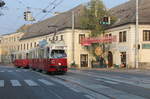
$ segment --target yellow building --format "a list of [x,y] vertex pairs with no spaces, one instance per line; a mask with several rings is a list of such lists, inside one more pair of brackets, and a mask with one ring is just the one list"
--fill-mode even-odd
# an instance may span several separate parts
[[20,32],[16,33],[6,34],[1,36],[0,45],[0,49],[1,53],[0,51],[1,59],[0,61],[4,63],[11,63],[12,61],[12,57],[13,57],[12,53],[18,51],[19,43],[20,38],[22,37],[23,33]]
[[39,43],[39,42],[43,40],[47,40],[48,43],[50,43],[54,40],[56,42],[60,42],[58,41],[64,42],[67,47],[66,51],[67,53],[68,62],[68,66],[70,66],[71,63],[75,62],[76,65],[77,63],[77,68],[86,67],[86,68],[91,67],[91,57],[88,52],[85,48],[81,46],[80,42],[81,38],[86,37],[88,37],[90,33],[90,31],[81,29],[82,28],[80,24],[80,17],[82,14],[84,7],[85,6],[81,5],[66,12],[61,13],[57,15],[42,21],[31,25],[27,29],[22,31],[21,29],[18,29],[22,32],[12,34],[4,35],[2,37],[2,41],[1,45],[2,47],[1,49],[7,52],[2,52],[3,59],[2,57],[2,59],[3,63],[6,59],[9,62],[11,62],[13,55],[16,56],[13,54],[19,51],[20,52],[26,52],[31,49],[36,47]]
[[[150,1],[148,0],[141,0],[141,2],[139,4],[139,31],[138,35],[136,33],[136,27],[135,22],[136,18],[135,9],[135,0],[131,0],[127,2],[111,9],[110,11],[114,17],[115,15],[117,19],[117,20],[114,24],[107,29],[106,34],[106,35],[117,36],[117,41],[106,46],[109,47],[109,51],[110,55],[109,58],[112,63],[112,64],[117,65],[121,67],[132,68],[149,68],[150,70],[150,56],[149,58],[150,52],[150,11]],[[138,45],[136,48],[137,49],[139,54],[135,53],[135,46],[136,43],[138,43]],[[136,34],[137,36],[138,37],[138,41],[135,42]],[[136,61],[137,60],[139,65],[135,65]]]

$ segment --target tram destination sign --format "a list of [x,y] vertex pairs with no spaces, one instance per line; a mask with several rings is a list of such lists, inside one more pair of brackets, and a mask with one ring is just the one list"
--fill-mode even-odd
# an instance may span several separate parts
[[40,41],[39,42],[39,46],[42,47],[46,46],[48,43],[46,40],[42,40]]

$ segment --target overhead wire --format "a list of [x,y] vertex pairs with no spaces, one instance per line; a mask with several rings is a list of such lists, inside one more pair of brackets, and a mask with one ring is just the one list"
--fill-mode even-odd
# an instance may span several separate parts
[[[54,7],[53,8],[49,10],[49,12],[53,12],[51,11],[53,10],[63,2],[63,0],[61,0],[61,1],[55,4],[54,3],[53,1]],[[49,14],[47,14],[43,16],[38,22],[39,22],[47,16]],[[37,24],[37,27],[39,27],[39,32],[41,32],[41,27],[40,29],[39,24]],[[27,32],[30,32],[28,31],[32,28],[30,27]],[[48,7],[47,5],[46,9]],[[56,2],[57,0],[54,1]]]
[[44,12],[42,11],[46,11],[50,6],[54,4],[57,0],[53,0],[51,3],[51,1],[47,4],[49,5],[44,8],[42,8],[44,9],[35,15],[36,17],[40,15],[42,13]]

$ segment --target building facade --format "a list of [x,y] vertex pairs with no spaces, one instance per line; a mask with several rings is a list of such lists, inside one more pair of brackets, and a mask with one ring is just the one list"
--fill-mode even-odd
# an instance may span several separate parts
[[[87,50],[83,47],[81,46],[80,41],[82,36],[87,37],[89,36],[90,31],[85,30],[81,30],[75,29],[74,32],[74,41],[73,40],[72,42],[72,37],[73,31],[70,29],[64,29],[66,30],[58,31],[56,34],[54,40],[55,38],[55,42],[64,42],[64,43],[67,47],[66,51],[67,55],[68,62],[68,66],[70,66],[70,65],[74,60],[75,64],[76,62],[77,68],[85,67],[88,68],[86,67],[91,67],[90,60],[91,62],[90,57],[91,57]],[[50,44],[51,44],[53,40],[54,34],[52,34],[54,33],[42,36],[31,38],[20,40],[20,47],[19,51],[25,52],[26,50],[26,52],[31,49],[36,47],[39,43],[40,41],[45,40]],[[72,43],[74,42],[74,44]],[[72,46],[74,45],[74,47]],[[22,45],[22,49],[21,47]]]
[[0,52],[1,50],[0,55],[0,62],[3,63],[11,63],[12,61],[12,57],[13,57],[12,53],[18,51],[19,49],[19,41],[23,35],[25,33],[19,32],[10,34],[3,35],[1,36],[0,41]]
[[[31,49],[37,47],[40,41],[45,40],[50,44],[52,41],[59,42],[64,42],[67,47],[66,51],[67,55],[68,63],[68,67],[71,67],[71,63],[75,63],[77,68],[90,68],[91,66],[91,56],[88,52],[80,43],[82,38],[87,37],[89,37],[90,32],[91,31],[87,30],[80,29],[81,27],[79,23],[79,18],[82,14],[84,7],[83,5],[80,5],[68,11],[57,15],[37,23],[28,26],[30,28],[22,29],[24,27],[22,27],[18,30],[23,32],[21,32],[5,35],[3,35],[1,39],[1,62],[6,63],[10,63],[12,62],[14,57],[15,57],[15,53],[19,52],[26,53]],[[73,18],[74,17],[74,21],[73,23]],[[74,12],[74,16],[73,16],[73,12]]]
[[[110,44],[107,44],[109,48],[109,52],[108,50],[109,56],[107,56],[111,58],[109,58],[113,65],[114,66],[124,67],[127,68],[137,68],[135,64],[136,64],[136,60],[134,59],[137,59],[138,63],[139,63],[138,68],[149,68],[150,70],[150,60],[149,56],[150,52],[150,14],[149,15],[150,11],[149,9],[150,7],[150,1],[146,0],[140,0],[139,5],[139,27],[138,25],[139,32],[140,33],[136,34],[136,24],[135,26],[136,15],[135,13],[136,9],[135,5],[136,0],[131,0],[114,8],[110,9],[112,15],[116,16],[117,18],[116,22],[109,27],[106,31],[106,35],[113,35],[117,36],[117,41]],[[136,35],[138,38],[138,45],[139,46],[135,47],[136,42],[135,41]],[[138,55],[137,57],[137,53],[135,53],[135,48],[138,49]]]

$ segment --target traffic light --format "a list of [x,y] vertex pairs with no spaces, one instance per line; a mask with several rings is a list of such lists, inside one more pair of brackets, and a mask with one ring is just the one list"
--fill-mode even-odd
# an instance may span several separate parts
[[27,20],[27,12],[24,12],[24,18],[26,22]]
[[104,17],[100,20],[100,24],[103,25],[109,25],[110,23],[110,17],[104,16],[106,17]]
[[2,7],[6,4],[5,3],[4,1],[0,1],[0,7]]
[[35,21],[35,18],[33,18],[32,13],[31,11],[27,11],[25,12],[24,13],[24,17],[25,21]]

